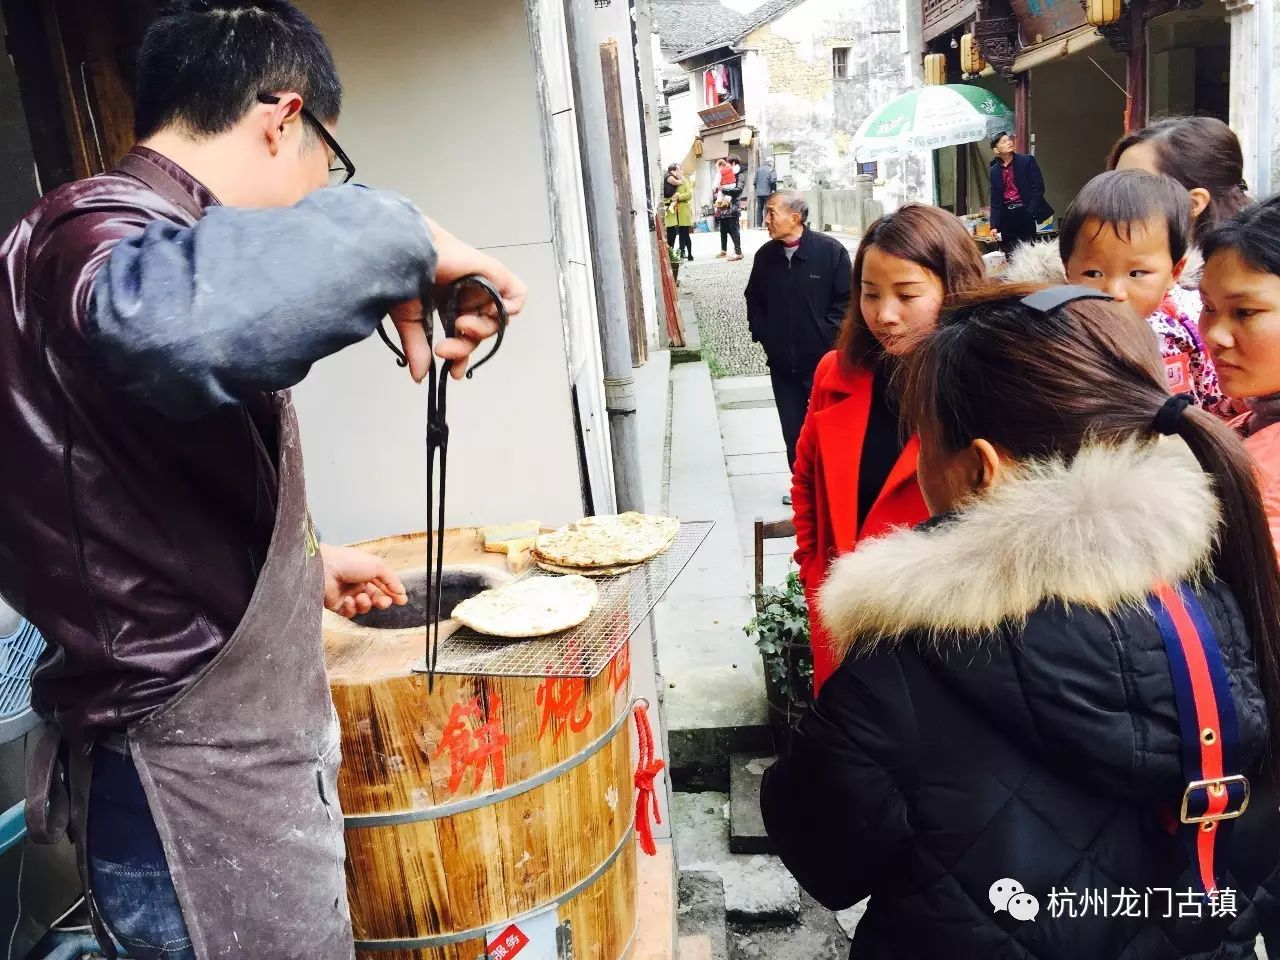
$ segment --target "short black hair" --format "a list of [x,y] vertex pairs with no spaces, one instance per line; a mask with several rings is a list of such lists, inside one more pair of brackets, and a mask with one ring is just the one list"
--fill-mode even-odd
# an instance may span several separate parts
[[1068,207],[1060,225],[1060,255],[1064,265],[1070,259],[1085,223],[1091,220],[1114,230],[1121,239],[1127,242],[1133,226],[1154,218],[1167,222],[1169,251],[1175,264],[1182,259],[1189,246],[1192,227],[1189,193],[1172,177],[1135,170],[1104,172],[1090,180]]
[[311,113],[328,124],[336,121],[341,110],[342,89],[332,55],[316,25],[288,0],[175,0],[167,5],[145,33],[138,53],[136,70],[135,135],[144,140],[167,126],[177,126],[193,137],[215,136],[233,127],[257,102],[260,95],[286,91],[298,93]]
[[1202,241],[1201,248],[1206,263],[1216,254],[1230,250],[1236,252],[1246,264],[1257,271],[1280,275],[1280,194],[1241,211],[1209,233]]
[[1001,131],[990,138],[990,145],[993,150],[1004,137],[1012,137],[1012,134],[1006,130],[1005,131]]

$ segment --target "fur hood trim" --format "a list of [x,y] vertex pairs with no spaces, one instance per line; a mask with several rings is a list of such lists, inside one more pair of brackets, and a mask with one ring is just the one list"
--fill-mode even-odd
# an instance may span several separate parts
[[1021,624],[1042,603],[1052,599],[1105,612],[1140,604],[1156,584],[1197,578],[1207,572],[1221,519],[1212,481],[1180,438],[1164,438],[1155,442],[1087,446],[1069,463],[1061,458],[1035,462],[950,518],[917,529],[902,529],[863,544],[834,564],[820,592],[819,609],[835,641],[837,660],[852,652],[864,653],[913,631],[924,631],[935,644],[988,633],[1007,623]]
[[1061,260],[1058,241],[1054,239],[1020,244],[1012,252],[1004,269],[999,273],[999,279],[1006,283],[1030,283],[1050,285],[1066,284],[1066,273]]

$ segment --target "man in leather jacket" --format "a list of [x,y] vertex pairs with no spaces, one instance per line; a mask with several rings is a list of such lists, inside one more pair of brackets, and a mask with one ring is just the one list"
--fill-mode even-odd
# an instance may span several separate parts
[[[135,957],[231,955],[195,937],[191,895],[169,882],[175,846],[161,843],[151,812],[165,790],[158,779],[143,785],[130,759],[130,739],[146,720],[190,691],[234,638],[256,591],[297,586],[263,584],[277,537],[276,518],[285,486],[283,456],[293,420],[286,390],[301,380],[314,362],[370,335],[390,312],[417,381],[425,376],[431,353],[421,321],[421,291],[478,272],[501,290],[510,314],[521,310],[526,288],[496,260],[464,245],[396,194],[344,183],[354,170],[334,138],[342,92],[331,55],[315,26],[287,0],[178,0],[151,26],[137,59],[136,146],[115,170],[53,190],[12,230],[0,251],[0,428],[15,464],[0,494],[0,594],[41,630],[50,645],[33,678],[34,707],[56,726],[64,758],[92,760],[87,874],[102,918]],[[383,561],[356,551],[320,545],[326,607],[348,616],[406,601],[405,589]],[[467,304],[455,337],[436,346],[459,376],[476,344],[496,330],[494,318]],[[245,935],[242,956],[342,956],[351,949],[273,948],[269,939]],[[233,810],[175,828],[183,840],[236,826]],[[314,637],[287,638],[320,656],[317,589]],[[328,898],[339,907],[341,869]],[[315,557],[314,532],[308,529],[306,558]],[[286,465],[301,491],[297,458]],[[279,676],[283,702],[294,678]],[[258,896],[249,870],[246,902]]]

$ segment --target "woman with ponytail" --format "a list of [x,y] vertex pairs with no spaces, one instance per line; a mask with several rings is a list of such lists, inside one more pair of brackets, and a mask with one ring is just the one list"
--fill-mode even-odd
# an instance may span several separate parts
[[1280,744],[1280,576],[1248,455],[1228,427],[1181,396],[1171,397],[1145,321],[1093,289],[1002,287],[961,300],[905,363],[901,404],[920,441],[919,482],[933,520],[868,542],[832,565],[819,604],[841,663],[797,729],[790,754],[769,770],[761,793],[766,825],[786,864],[813,896],[834,910],[871,898],[852,948],[859,960],[920,957],[1080,960],[1253,957],[1255,936],[1280,913],[1280,819],[1272,788]]

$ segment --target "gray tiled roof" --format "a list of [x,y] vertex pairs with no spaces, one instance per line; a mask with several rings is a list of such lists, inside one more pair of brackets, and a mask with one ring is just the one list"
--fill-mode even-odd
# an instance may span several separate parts
[[[664,50],[669,51],[677,61],[717,47],[737,43],[753,31],[803,3],[806,0],[768,0],[749,14],[744,15],[723,6],[716,0],[653,0],[651,7]],[[671,32],[672,40],[663,31],[664,24]]]
[[689,50],[698,50],[706,48],[723,35],[735,32],[749,23],[749,18],[726,7],[717,0],[653,0],[650,5],[654,29],[659,35],[663,50],[671,55],[678,56]]

